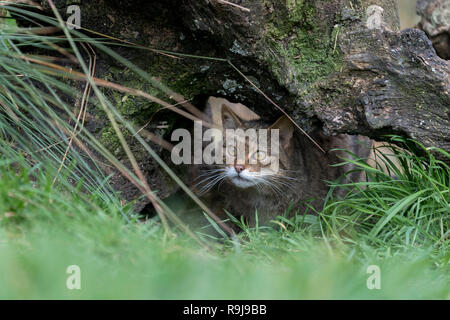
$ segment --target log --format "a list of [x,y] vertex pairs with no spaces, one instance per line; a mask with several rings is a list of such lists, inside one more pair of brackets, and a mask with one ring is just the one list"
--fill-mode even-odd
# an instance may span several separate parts
[[450,1],[446,0],[421,0],[417,2],[417,14],[422,18],[417,27],[425,32],[432,41],[438,55],[442,58],[448,60],[450,59]]
[[[400,30],[396,0],[180,0],[155,1],[133,0],[85,0],[79,3],[82,15],[82,27],[146,46],[191,55],[176,58],[137,48],[118,48],[118,52],[174,90],[200,107],[208,96],[217,96],[245,104],[263,118],[272,120],[279,116],[281,107],[304,131],[322,130],[327,136],[343,133],[364,135],[377,140],[385,140],[387,134],[396,134],[415,139],[426,147],[439,147],[450,153],[450,63],[437,55],[432,43],[424,31],[417,29]],[[168,97],[106,56],[100,55],[97,75],[148,92],[168,101]],[[138,126],[145,123],[154,112],[155,106],[136,98],[110,93],[118,109]],[[55,1],[62,15],[68,16],[64,8],[78,1]],[[169,126],[179,122],[174,114],[162,113]],[[108,127],[105,123],[97,134],[105,139],[114,139],[104,134]],[[224,59],[220,61],[191,56],[199,56]],[[272,102],[258,92],[255,86],[262,90]],[[231,61],[241,74],[223,60]],[[44,0],[41,5],[48,9]]]
[[416,140],[428,147],[434,146],[450,151],[450,63],[437,56],[432,44],[424,32],[414,29],[399,31],[398,17],[394,1],[239,1],[240,5],[249,9],[250,13],[218,2],[206,1],[184,1],[185,23],[194,32],[205,32],[230,48],[240,48],[235,50],[239,54],[255,61],[258,66],[267,68],[278,84],[287,89],[292,99],[281,99],[279,104],[303,126],[309,127],[304,120],[318,118],[327,134],[343,133],[361,134],[380,140],[387,134],[399,134]]

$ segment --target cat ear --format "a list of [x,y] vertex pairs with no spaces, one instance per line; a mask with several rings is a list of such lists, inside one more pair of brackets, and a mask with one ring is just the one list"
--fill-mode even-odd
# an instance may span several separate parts
[[241,126],[242,126],[242,124],[238,117],[229,107],[224,104],[222,104],[222,124],[223,128],[228,129],[235,129]]
[[211,97],[208,98],[204,112],[209,120],[214,124],[220,126],[221,114],[221,107],[219,102],[217,98],[211,96]]
[[278,119],[269,129],[271,130],[274,129],[278,129],[279,131],[280,146],[286,149],[290,146],[294,131],[294,127],[292,121],[286,116],[284,115]]

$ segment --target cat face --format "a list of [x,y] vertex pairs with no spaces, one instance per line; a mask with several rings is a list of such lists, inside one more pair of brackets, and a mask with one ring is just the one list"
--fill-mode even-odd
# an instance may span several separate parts
[[293,125],[286,117],[282,117],[273,124],[269,126],[261,121],[242,121],[229,109],[223,104],[221,112],[220,122],[214,124],[223,126],[223,136],[221,140],[223,144],[223,163],[207,170],[203,188],[205,192],[220,182],[227,182],[235,187],[244,189],[254,187],[259,190],[280,188],[284,185],[288,185],[290,178],[288,174],[293,150]]
[[275,175],[279,169],[279,167],[273,165],[278,163],[277,156],[272,153],[271,146],[270,144],[263,146],[258,143],[257,139],[236,139],[230,138],[233,143],[229,143],[229,139],[230,133],[225,132],[224,147],[223,145],[225,174],[228,180],[236,186],[242,188],[246,188],[257,185],[264,177]]

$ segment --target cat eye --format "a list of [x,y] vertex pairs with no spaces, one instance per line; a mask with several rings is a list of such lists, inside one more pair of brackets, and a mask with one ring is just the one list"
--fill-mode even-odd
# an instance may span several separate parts
[[235,157],[237,154],[237,150],[235,146],[229,145],[231,146],[229,146],[226,148],[229,155],[233,157]]
[[255,152],[252,156],[255,160],[259,161],[263,161],[266,157],[266,152],[262,151],[259,151]]

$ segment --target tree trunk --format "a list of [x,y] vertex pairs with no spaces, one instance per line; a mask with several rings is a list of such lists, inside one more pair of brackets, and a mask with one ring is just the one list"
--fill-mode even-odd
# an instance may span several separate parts
[[[82,27],[154,48],[192,55],[227,59],[307,132],[319,127],[328,135],[341,133],[360,134],[379,140],[388,134],[397,134],[414,139],[428,147],[438,147],[450,152],[450,63],[438,57],[426,33],[417,29],[399,30],[399,20],[395,0],[186,0],[179,1],[111,0],[84,0],[81,5]],[[233,102],[242,102],[264,118],[275,118],[281,112],[264,97],[241,75],[226,62],[191,57],[177,58],[136,49],[119,48],[120,53],[177,92],[197,103],[203,103],[207,96],[222,96]],[[96,75],[149,92],[167,100],[168,98],[103,56]],[[139,125],[147,121],[153,107],[137,98],[127,100],[118,94],[110,96],[116,100],[118,109]],[[66,5],[77,1],[54,1],[64,15]],[[166,119],[170,124],[174,116],[166,114]]]

